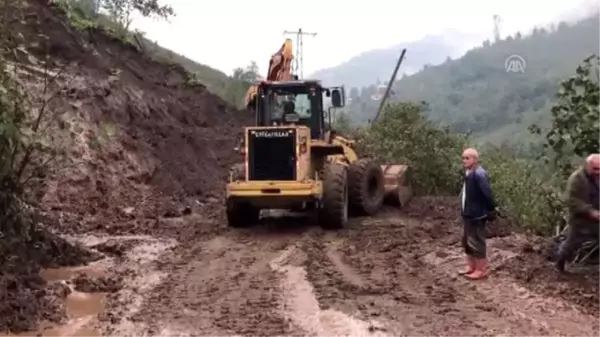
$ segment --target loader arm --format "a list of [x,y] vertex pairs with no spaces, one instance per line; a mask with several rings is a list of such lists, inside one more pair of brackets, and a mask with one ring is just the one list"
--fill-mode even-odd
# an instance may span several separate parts
[[[293,59],[293,47],[291,39],[286,39],[282,46],[276,53],[272,55],[270,60],[266,79],[262,81],[289,81],[293,79],[291,70],[291,66]],[[254,105],[257,92],[258,85],[254,84],[248,89],[245,99],[245,106],[250,107]]]

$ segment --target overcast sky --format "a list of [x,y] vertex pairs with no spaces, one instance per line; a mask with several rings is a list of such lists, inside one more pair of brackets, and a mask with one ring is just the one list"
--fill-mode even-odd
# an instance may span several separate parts
[[598,0],[421,0],[414,1],[384,0],[353,1],[327,0],[276,1],[272,0],[216,0],[209,3],[199,0],[162,0],[161,3],[170,4],[177,14],[167,22],[144,18],[135,19],[132,26],[145,32],[147,37],[165,47],[182,54],[194,60],[230,74],[235,67],[247,65],[252,60],[257,62],[262,73],[266,69],[270,56],[279,49],[285,38],[283,31],[302,29],[307,32],[318,32],[316,37],[304,37],[304,71],[305,76],[319,69],[334,66],[364,51],[391,46],[421,38],[429,34],[440,34],[449,29],[482,38],[491,38],[493,33],[493,15],[498,13],[502,17],[501,35],[512,34],[517,31],[527,32],[537,25],[555,20],[564,14],[580,9],[583,3],[597,5]]

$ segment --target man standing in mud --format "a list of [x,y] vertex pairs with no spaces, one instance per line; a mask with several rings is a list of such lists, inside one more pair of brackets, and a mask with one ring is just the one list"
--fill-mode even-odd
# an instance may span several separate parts
[[600,201],[599,194],[600,160],[600,154],[592,154],[586,158],[585,164],[573,173],[568,180],[567,184],[566,195],[569,216],[568,221],[568,230],[566,240],[560,245],[556,263],[556,267],[561,273],[565,271],[565,267],[566,261],[570,260],[573,254],[585,241],[595,236],[598,240],[600,219],[599,205]]
[[461,213],[464,227],[462,242],[466,256],[467,268],[458,272],[463,275],[470,279],[480,279],[487,276],[486,222],[494,219],[496,207],[487,172],[479,164],[479,156],[477,151],[472,148],[467,148],[462,155],[462,160],[465,171],[463,186],[461,194]]

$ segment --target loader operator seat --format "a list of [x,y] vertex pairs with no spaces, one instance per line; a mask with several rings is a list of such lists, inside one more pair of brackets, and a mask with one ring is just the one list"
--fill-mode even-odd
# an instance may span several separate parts
[[293,101],[285,101],[283,104],[283,113],[284,115],[289,114],[295,114],[295,105]]
[[[295,107],[295,103],[292,101],[286,101],[284,102],[283,103],[283,107],[282,124],[290,124],[294,125],[298,123],[298,117],[300,117],[296,114]],[[289,120],[297,120],[293,122]]]

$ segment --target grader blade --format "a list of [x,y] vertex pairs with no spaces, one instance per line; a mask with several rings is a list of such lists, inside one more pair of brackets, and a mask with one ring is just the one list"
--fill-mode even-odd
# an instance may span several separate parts
[[412,197],[411,178],[411,168],[407,165],[392,164],[390,165],[381,165],[383,171],[385,192],[384,203],[399,207],[404,207],[409,202]]

